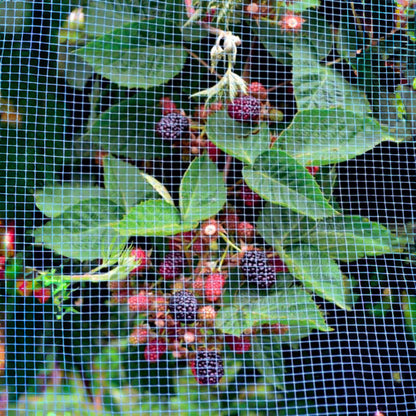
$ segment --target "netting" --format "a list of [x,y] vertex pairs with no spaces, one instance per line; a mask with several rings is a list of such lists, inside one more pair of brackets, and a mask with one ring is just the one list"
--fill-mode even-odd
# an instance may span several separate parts
[[150,0],[6,1],[0,3],[0,415],[84,416],[89,415],[357,415],[392,416],[416,415],[415,159],[416,87],[415,1],[400,0],[298,0],[249,2],[240,0]]

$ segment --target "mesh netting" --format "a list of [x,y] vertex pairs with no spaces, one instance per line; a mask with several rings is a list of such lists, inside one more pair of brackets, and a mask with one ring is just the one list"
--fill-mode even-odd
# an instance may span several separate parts
[[415,1],[398,0],[298,0],[253,2],[232,0],[150,0],[10,1],[0,2],[0,187],[0,415],[82,416],[87,415],[335,415],[416,416],[416,391],[415,182],[416,65]]

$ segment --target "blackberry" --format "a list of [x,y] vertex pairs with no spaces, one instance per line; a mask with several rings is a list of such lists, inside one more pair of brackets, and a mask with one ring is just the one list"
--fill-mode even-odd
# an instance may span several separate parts
[[195,377],[199,384],[217,384],[221,379],[224,375],[224,370],[222,357],[218,352],[214,351],[207,351],[201,350],[196,353],[195,361],[191,364],[193,373]]
[[241,122],[246,121],[257,121],[260,116],[261,108],[260,101],[256,98],[248,95],[242,97],[236,98],[233,102],[228,105],[228,114],[231,118]]
[[265,253],[261,251],[246,251],[240,263],[241,270],[246,277],[249,282],[255,284],[258,288],[263,289],[268,288],[274,285],[276,281],[276,274],[273,267],[269,263],[267,257]]
[[192,293],[185,290],[181,290],[176,292],[171,296],[168,307],[173,316],[174,320],[176,320],[186,324],[191,324],[196,321],[197,315],[198,305],[196,297]]
[[171,140],[177,140],[181,138],[181,137],[188,132],[190,124],[188,119],[184,116],[175,112],[171,112],[161,118],[156,127],[156,131],[158,135],[164,139]]
[[167,254],[159,267],[159,274],[166,280],[172,280],[179,276],[183,272],[185,263],[184,257],[182,253],[175,251],[176,252],[171,252]]

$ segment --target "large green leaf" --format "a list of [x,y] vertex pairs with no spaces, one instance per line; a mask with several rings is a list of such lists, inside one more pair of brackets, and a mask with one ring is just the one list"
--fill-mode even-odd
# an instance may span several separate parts
[[320,221],[305,240],[308,243],[317,247],[320,251],[328,253],[332,258],[350,262],[366,256],[371,256],[391,253],[399,249],[399,241],[387,228],[376,222],[371,222],[367,219],[359,216],[338,216]]
[[47,217],[54,218],[61,214],[71,206],[79,203],[81,200],[95,198],[109,198],[109,194],[105,189],[95,186],[90,186],[77,183],[55,183],[35,192],[35,197],[36,205]]
[[223,307],[218,313],[215,323],[216,327],[226,333],[238,336],[246,329],[259,326],[258,325],[279,323],[283,325],[295,325],[318,329],[325,331],[332,330],[326,324],[322,314],[309,295],[302,289],[297,287],[293,287],[288,289],[275,292],[267,296],[239,296],[233,305]]
[[127,238],[121,236],[110,226],[123,218],[124,210],[109,199],[99,198],[80,200],[78,203],[67,208],[64,212],[47,223],[43,226],[38,228],[34,231],[35,243],[44,245],[59,254],[64,256],[81,260],[88,260],[100,258],[105,250],[112,244],[122,244],[127,242]]
[[182,178],[180,189],[180,208],[183,221],[195,223],[217,214],[225,204],[227,196],[227,191],[221,174],[218,170],[215,163],[210,160],[208,156],[203,155],[192,162]]
[[9,0],[0,2],[0,32],[5,33],[18,33],[23,31],[25,27],[29,26],[29,20],[31,16],[34,5],[31,1],[10,1]]
[[[142,88],[146,89],[166,83],[181,71],[187,57],[187,53],[180,44],[171,42],[178,39],[169,29],[165,34],[165,28],[172,27],[172,22],[163,20],[159,22],[154,23],[144,22],[134,22],[105,35],[98,39],[89,43],[84,47],[74,52],[93,67],[94,71],[121,86],[132,88]],[[162,28],[164,37],[159,32]]]
[[290,126],[282,132],[275,144],[295,158],[303,165],[323,165],[345,161],[351,159],[372,149],[383,141],[390,140],[396,141],[389,133],[388,129],[381,126],[375,119],[358,115],[353,112],[341,109],[312,109],[298,112]]
[[312,175],[302,166],[297,163],[293,158],[283,151],[276,149],[272,149],[265,152],[257,158],[253,166],[244,168],[243,173],[244,179],[248,186],[263,198],[275,204],[281,205],[301,214],[303,214],[315,219],[334,215],[337,212],[330,206],[320,190]]
[[209,140],[225,152],[246,163],[252,164],[259,155],[269,148],[270,140],[270,134],[267,125],[262,123],[260,127],[256,126],[254,127],[237,121],[229,117],[225,109],[213,113],[208,119],[206,129]]
[[266,242],[272,246],[282,246],[295,244],[299,242],[302,238],[306,236],[315,223],[315,221],[308,217],[297,213],[287,208],[267,203],[258,218],[256,224],[256,229],[260,235],[264,238]]
[[349,84],[334,68],[320,64],[320,60],[310,43],[301,37],[299,40],[293,43],[293,51],[292,55],[293,59],[293,84],[298,110],[306,110],[316,108],[342,108],[354,112],[358,114],[365,115],[371,111],[368,101],[362,92],[357,88]]
[[[158,120],[161,116],[161,112],[156,104],[162,95],[153,91],[140,92],[133,97],[113,106],[97,118],[81,139],[85,148],[91,147],[95,149],[105,150],[119,156],[127,157],[133,160],[137,160],[150,159],[154,160],[155,156],[162,153],[161,140],[155,137],[155,126]],[[153,110],[149,112],[149,106],[154,106]]]
[[125,207],[126,211],[130,208],[142,201],[149,199],[153,199],[158,197],[157,193],[136,167],[124,161],[109,155],[103,159],[104,167],[104,181],[105,187],[111,196],[111,199],[119,205]]
[[258,371],[265,377],[266,381],[278,388],[284,390],[285,386],[285,382],[284,378],[285,374],[285,369],[281,349],[281,344],[275,342],[275,340],[272,336],[262,335],[252,338],[252,354],[255,365]]
[[311,290],[318,295],[334,303],[341,308],[345,309],[349,309],[346,300],[344,281],[344,277],[337,263],[331,259],[328,253],[319,250],[314,246],[302,244],[302,245],[283,251],[276,248],[285,263],[294,277],[301,281],[305,287]]
[[183,231],[187,231],[194,228],[196,224],[185,223],[181,224],[181,219],[179,211],[173,206],[164,200],[148,200],[133,208],[129,212],[121,221],[114,226],[115,230],[122,235],[129,236],[162,236],[173,235]]

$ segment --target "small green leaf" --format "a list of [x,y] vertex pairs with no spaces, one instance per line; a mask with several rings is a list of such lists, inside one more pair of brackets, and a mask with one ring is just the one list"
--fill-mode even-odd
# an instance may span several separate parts
[[180,189],[180,208],[183,221],[195,223],[203,220],[217,214],[222,208],[226,202],[227,192],[223,179],[215,164],[206,155],[197,158],[192,162],[182,178]]
[[318,222],[313,230],[304,241],[317,247],[320,251],[327,252],[331,258],[349,262],[368,256],[380,255],[397,251],[399,247],[399,241],[387,228],[376,222],[371,222],[367,219],[359,216],[339,216]]
[[284,152],[277,149],[272,149],[265,152],[257,159],[252,167],[245,167],[243,171],[243,177],[248,186],[263,198],[275,204],[284,206],[294,211],[308,216],[314,219],[335,215],[336,211],[331,207],[323,195],[311,174],[302,166],[297,163],[294,159]]
[[391,140],[396,141],[389,133],[387,129],[382,127],[375,119],[358,115],[352,112],[341,109],[313,109],[298,112],[290,126],[282,132],[275,145],[288,153],[303,165],[325,165],[333,163],[337,163],[351,159],[372,149],[383,141]]
[[243,297],[239,297],[233,305],[224,307],[219,311],[215,321],[216,327],[226,333],[238,336],[246,329],[259,326],[258,325],[279,323],[285,325],[290,325],[305,326],[309,328],[314,328],[329,332],[331,328],[327,326],[321,312],[308,294],[302,289],[297,287],[293,287],[285,290],[279,290],[267,296],[256,297],[252,296]]
[[154,189],[143,176],[139,170],[134,166],[122,160],[109,155],[103,159],[104,169],[104,184],[112,199],[117,205],[126,207],[126,211],[140,202],[149,199],[157,198],[157,194]]
[[68,209],[68,206],[78,204],[81,200],[95,198],[108,198],[109,196],[108,192],[103,188],[92,186],[87,186],[77,183],[65,183],[61,184],[55,183],[35,192],[35,196],[36,206],[48,217],[53,218],[58,216]]
[[292,11],[295,12],[301,12],[307,10],[308,8],[315,7],[319,7],[320,2],[318,1],[320,0],[303,0],[299,1],[296,1],[287,5],[287,9]]
[[181,232],[188,231],[195,228],[195,224],[186,223],[182,224],[179,211],[173,206],[164,200],[148,200],[131,209],[127,215],[118,223],[113,228],[122,235],[129,236],[164,236],[173,235]]
[[270,140],[270,133],[267,124],[263,123],[259,126],[254,127],[234,120],[229,117],[225,109],[213,113],[208,119],[206,129],[209,140],[222,150],[227,153],[248,164],[252,164],[257,157],[269,148]]
[[326,253],[312,246],[302,244],[302,245],[289,249],[285,251],[277,250],[294,277],[301,281],[305,287],[311,290],[318,295],[334,303],[341,308],[345,309],[349,309],[346,300],[344,282],[344,277],[337,263]]
[[[100,38],[87,44],[84,48],[78,49],[75,53],[91,65],[95,72],[107,78],[118,85],[130,88],[141,88],[146,89],[166,83],[181,71],[187,57],[187,53],[180,44],[168,44],[177,39],[173,33],[167,33],[165,37],[161,37],[159,32],[160,28],[159,24],[154,27],[150,23],[142,22],[133,22],[121,28],[117,28],[112,32],[104,35]],[[172,22],[161,20],[164,22],[172,27]],[[151,30],[157,31],[152,34]]]
[[64,256],[81,260],[81,261],[101,258],[103,251],[113,244],[119,244],[120,246],[127,242],[127,238],[121,236],[111,228],[110,224],[118,222],[124,214],[124,210],[109,199],[97,198],[82,200],[76,204],[69,207],[64,212],[47,223],[43,226],[36,229],[33,234],[34,235],[36,244],[42,244],[59,254]]
[[280,344],[276,343],[273,337],[264,335],[260,335],[253,338],[252,343],[252,354],[255,365],[258,371],[264,376],[267,381],[279,389],[284,390],[285,388],[285,367]]
[[155,191],[169,204],[173,206],[174,206],[174,202],[171,196],[165,186],[156,179],[153,177],[143,172],[139,172],[140,174]]

